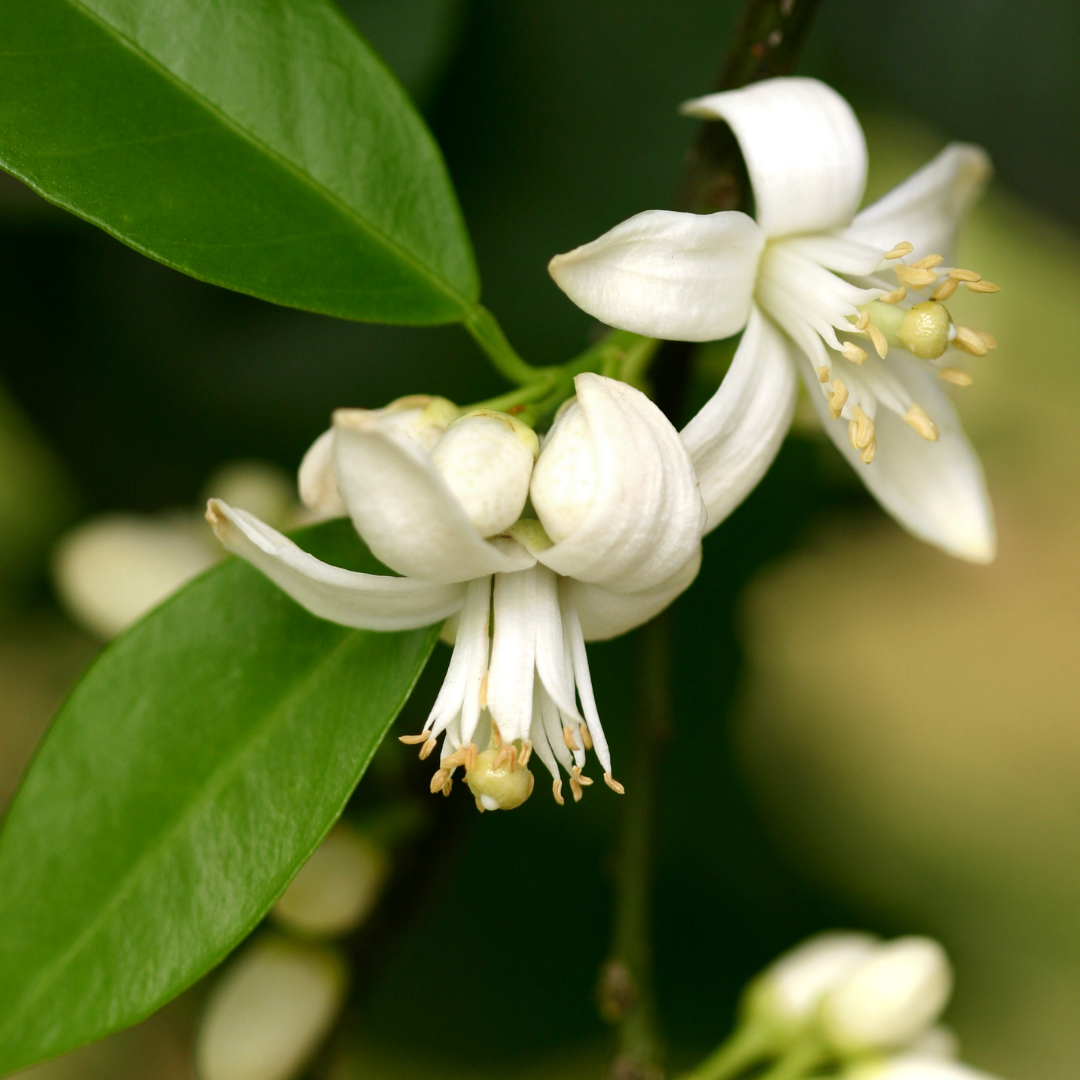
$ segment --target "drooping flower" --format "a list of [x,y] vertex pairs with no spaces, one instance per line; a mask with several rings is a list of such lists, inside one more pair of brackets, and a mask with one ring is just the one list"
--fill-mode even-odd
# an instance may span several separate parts
[[[588,748],[594,749],[608,785],[619,792],[591,684],[585,641],[614,637],[654,617],[690,584],[697,573],[705,514],[690,456],[675,430],[649,398],[625,384],[586,372],[576,378],[577,397],[563,407],[541,448],[535,432],[508,415],[479,409],[459,417],[453,404],[438,398],[405,398],[382,410],[338,409],[331,428],[316,441],[300,466],[300,492],[306,504],[327,516],[347,513],[374,555],[401,577],[355,573],[323,563],[250,514],[211,499],[206,515],[226,547],[247,559],[310,612],[344,625],[375,630],[409,629],[445,621],[455,644],[444,683],[422,732],[402,740],[419,744],[423,759],[444,739],[431,790],[447,794],[460,767],[480,809],[513,808],[532,793],[529,759],[534,751],[552,774],[554,798],[563,803],[560,768],[567,773],[575,800],[592,781],[583,773]],[[523,516],[529,499],[537,517]]]
[[987,562],[995,556],[995,528],[981,467],[941,383],[968,384],[971,376],[953,365],[957,356],[981,356],[996,345],[991,336],[954,324],[943,303],[961,286],[980,293],[998,291],[977,273],[951,265],[958,226],[991,174],[988,158],[979,147],[955,143],[882,199],[856,214],[866,183],[867,153],[863,133],[849,105],[825,84],[806,78],[778,78],[688,102],[685,113],[728,122],[740,145],[753,189],[757,220],[737,211],[702,215],[653,210],[635,215],[592,242],[551,260],[550,274],[577,305],[609,325],[660,338],[704,342],[744,332],[730,369],[717,393],[681,433],[698,470],[711,529],[736,507],[767,470],[789,426],[796,400],[798,369],[827,431],[882,505],[915,535],[970,561]]

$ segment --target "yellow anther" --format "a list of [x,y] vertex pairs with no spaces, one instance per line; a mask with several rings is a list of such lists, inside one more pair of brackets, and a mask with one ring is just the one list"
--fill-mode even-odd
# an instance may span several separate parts
[[959,282],[977,282],[981,280],[981,275],[973,271],[961,268],[952,268],[949,273],[949,277]]
[[489,767],[494,772],[505,770],[513,773],[518,761],[518,751],[512,743],[505,743],[495,751],[494,758]]
[[953,346],[971,355],[984,356],[988,350],[988,346],[977,332],[967,327],[957,326],[955,336],[952,342]]
[[995,337],[988,332],[979,330],[977,333],[989,350],[997,349],[997,341]]
[[938,275],[931,270],[901,264],[892,268],[901,283],[911,289],[921,290],[934,283],[937,279]]
[[956,279],[952,277],[947,277],[931,294],[931,299],[935,301],[943,301],[949,299],[959,288],[960,282]]
[[610,789],[620,795],[625,794],[625,789],[624,785],[614,779],[610,773],[604,772],[604,778],[605,782]]
[[884,259],[891,260],[902,258],[910,254],[913,250],[913,245],[908,242],[901,242],[892,249],[884,254]]
[[956,368],[950,367],[938,368],[938,374],[941,379],[953,385],[961,387],[966,387],[972,384],[972,378],[968,373]]
[[563,783],[561,778],[555,778],[552,786],[553,796],[556,803],[561,806],[565,804],[564,798],[562,792]]
[[444,768],[452,769],[462,765],[467,772],[476,767],[475,766],[478,751],[475,743],[469,743],[444,758],[441,763]]
[[882,302],[889,304],[896,304],[906,298],[907,294],[907,290],[903,285],[896,289],[877,298]]
[[579,802],[583,795],[583,787],[589,786],[593,783],[592,779],[586,776],[582,775],[580,767],[575,765],[571,770],[570,783],[572,794],[575,802]]
[[579,751],[581,748],[578,744],[573,728],[569,726],[564,726],[562,730],[563,740],[566,747],[572,751]]
[[817,375],[819,382],[823,384],[828,382],[831,377],[831,368],[827,365],[823,365],[817,368]]
[[587,751],[593,749],[593,741],[587,724],[581,724],[579,730],[584,746]]
[[531,740],[524,740],[518,755],[518,765],[526,767],[532,755],[533,747]]
[[441,768],[434,773],[430,785],[430,790],[431,794],[436,794],[443,790],[445,784],[450,778],[450,770],[445,768]]
[[427,730],[414,735],[405,735],[399,736],[399,741],[407,745],[414,745],[427,742],[430,738],[430,734]]
[[839,418],[846,403],[849,396],[849,392],[846,386],[840,379],[834,381],[832,391],[828,398],[828,404],[830,416],[834,420]]
[[419,759],[422,761],[427,759],[437,746],[437,740],[433,737],[429,737],[422,747],[419,753]]
[[932,269],[940,265],[944,260],[942,256],[937,254],[930,254],[910,265],[915,268],[927,270]]
[[849,422],[849,440],[852,447],[858,450],[863,450],[875,440],[875,427],[873,422],[861,407],[855,406],[853,410],[853,417]]
[[453,786],[453,781],[452,777],[447,777],[447,778],[441,789],[441,791],[444,797],[449,797]]
[[876,454],[876,438],[871,440],[869,444],[860,451],[860,459],[863,463],[868,465],[873,461]]
[[491,745],[496,748],[501,747],[503,741],[498,724],[492,718],[491,725]]
[[918,404],[913,403],[903,417],[905,422],[927,441],[938,441],[940,437],[939,430],[930,416]]
[[855,330],[861,332],[865,331],[870,323],[870,316],[868,312],[862,310],[857,321],[853,324]]
[[884,335],[878,327],[873,322],[868,322],[866,330],[870,338],[875,350],[880,358],[885,358],[888,351],[888,343]]
[[983,280],[966,283],[966,287],[971,291],[979,293],[995,293],[1001,290],[999,285]]
[[[844,358],[857,365],[863,364],[867,357],[867,353],[860,347],[851,342],[847,342],[843,344],[841,352]],[[827,369],[819,369],[819,380],[821,370],[829,370]],[[827,379],[821,379],[822,382],[829,381]]]
[[481,709],[486,708],[487,706],[487,697],[489,673],[485,671],[479,690],[479,701]]

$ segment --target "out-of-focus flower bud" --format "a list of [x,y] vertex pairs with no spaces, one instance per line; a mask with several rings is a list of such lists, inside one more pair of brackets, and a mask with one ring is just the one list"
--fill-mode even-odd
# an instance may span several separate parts
[[580,405],[575,399],[563,408],[547,436],[533,472],[531,493],[534,509],[548,536],[556,543],[566,539],[581,525],[593,504],[597,489],[596,463],[592,439],[586,417]]
[[530,480],[539,450],[538,437],[530,428],[507,414],[484,410],[476,410],[465,415],[450,425],[431,451],[431,461],[462,506],[480,536],[494,536],[511,526],[520,516],[528,497]]
[[960,1054],[960,1042],[956,1033],[945,1024],[937,1024],[925,1031],[906,1047],[905,1054],[942,1060],[956,1060]]
[[840,984],[878,949],[880,941],[871,935],[857,932],[830,932],[814,936],[784,954],[760,974],[748,987],[743,1002],[743,1014],[747,1023],[768,1030],[772,1042],[785,1045],[812,1020],[824,996]]
[[[397,440],[426,452],[431,450],[458,414],[459,408],[445,398],[424,395],[411,395],[398,399],[379,410],[340,410],[361,414]],[[298,476],[300,496],[303,503],[323,517],[345,516],[348,512],[339,490],[335,472],[335,434],[332,428],[322,434],[308,450],[301,463]]]
[[341,1009],[346,991],[346,968],[340,956],[314,945],[267,936],[247,948],[226,970],[209,998],[196,1039],[196,1071],[201,1080],[289,1080],[300,1073],[330,1030]]
[[290,475],[277,466],[267,462],[251,460],[231,462],[216,470],[205,486],[206,495],[201,502],[212,496],[217,497],[235,508],[246,510],[275,528],[282,529],[292,527],[297,509],[296,487]]
[[823,1000],[820,1015],[822,1030],[831,1045],[842,1054],[901,1048],[911,1043],[937,1019],[948,1000],[952,986],[952,973],[946,953],[936,941],[922,937],[898,938],[880,946]]
[[301,934],[318,937],[338,936],[349,933],[365,920],[377,902],[387,876],[388,862],[385,853],[361,832],[340,822],[327,836],[300,870],[273,908],[272,916],[282,927]]
[[841,1075],[843,1080],[996,1080],[992,1076],[961,1063],[923,1055],[905,1054],[896,1057],[862,1062],[845,1070]]

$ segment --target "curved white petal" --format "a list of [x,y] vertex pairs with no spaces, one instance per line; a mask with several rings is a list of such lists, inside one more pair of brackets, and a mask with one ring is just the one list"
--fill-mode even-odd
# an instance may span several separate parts
[[338,487],[335,471],[335,433],[332,427],[319,436],[302,458],[298,474],[299,495],[304,505],[326,518],[347,516],[348,511]]
[[361,410],[340,410],[334,415],[337,482],[354,524],[376,557],[399,573],[425,581],[449,583],[528,568],[536,561],[519,545],[508,543],[496,547],[478,535],[464,510],[421,447],[396,439],[382,430]]
[[797,395],[796,357],[788,340],[755,306],[731,365],[717,392],[680,433],[697,473],[708,516],[706,532],[714,528],[735,509],[762,478],[777,453],[791,423]]
[[349,627],[385,631],[412,629],[441,621],[461,608],[465,595],[465,585],[441,585],[412,579],[353,572],[324,563],[299,548],[295,543],[245,511],[235,509],[213,498],[208,502],[207,517],[224,546],[256,567],[288,595],[314,615]]
[[864,135],[851,107],[837,92],[815,79],[792,77],[763,80],[739,90],[712,94],[686,103],[681,109],[685,114],[726,121],[734,132],[747,165],[755,200],[757,222],[769,238],[804,232],[818,232],[848,223],[857,209],[865,187],[868,160]]
[[672,340],[705,341],[728,337],[743,327],[748,314],[765,236],[749,216],[735,211],[703,215],[651,209],[631,217],[592,242],[551,259],[548,270],[557,284],[579,307],[606,324],[648,336]]
[[889,372],[938,425],[940,441],[929,442],[916,433],[897,414],[886,408],[878,408],[875,417],[877,452],[869,466],[859,461],[859,452],[849,445],[847,421],[829,419],[828,406],[808,361],[801,366],[810,396],[827,432],[880,504],[909,532],[951,554],[975,563],[989,563],[996,555],[996,530],[982,466],[938,377],[903,354],[894,358],[892,353],[883,363],[889,364]]
[[495,577],[493,603],[494,627],[487,687],[487,706],[505,742],[528,739],[532,720],[537,638],[538,589],[536,568],[516,573],[500,574]]
[[631,593],[615,593],[596,585],[565,578],[561,584],[565,596],[575,605],[585,641],[605,640],[621,635],[649,621],[672,603],[696,578],[701,562],[701,550],[700,545],[685,565],[670,578],[646,591]]
[[886,250],[903,241],[914,244],[913,259],[933,253],[941,254],[949,266],[954,262],[957,231],[962,221],[982,193],[993,173],[989,155],[979,146],[953,142],[926,165],[880,199],[859,213],[842,236]]
[[688,452],[667,418],[644,394],[626,384],[588,372],[576,377],[577,401],[586,417],[594,451],[597,488],[593,504],[581,525],[565,540],[535,554],[540,561],[561,575],[601,585],[620,593],[652,589],[685,565],[698,545],[706,515]]

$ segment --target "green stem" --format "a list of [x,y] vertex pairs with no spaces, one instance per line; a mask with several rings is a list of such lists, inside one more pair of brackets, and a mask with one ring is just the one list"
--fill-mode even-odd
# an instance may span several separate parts
[[485,409],[500,412],[511,412],[523,417],[529,410],[522,408],[540,400],[551,393],[552,381],[551,377],[542,377],[533,382],[501,395],[476,403],[461,408],[463,412]]
[[716,1050],[690,1073],[684,1075],[682,1080],[729,1080],[765,1058],[773,1048],[773,1044],[767,1032],[760,1027],[746,1026],[738,1029]]
[[828,1057],[826,1050],[819,1042],[812,1038],[794,1045],[770,1068],[760,1074],[756,1080],[799,1080],[824,1063]]
[[547,369],[535,367],[523,360],[512,346],[492,313],[481,305],[477,305],[472,314],[463,324],[465,328],[490,359],[494,367],[508,379],[519,385],[527,384],[545,376]]

